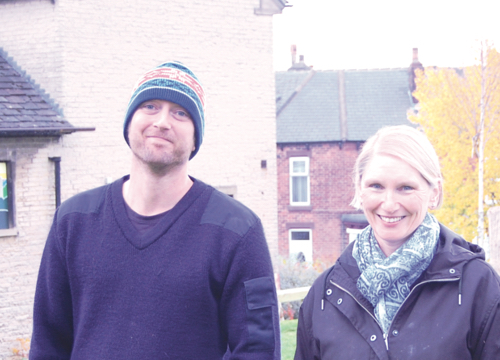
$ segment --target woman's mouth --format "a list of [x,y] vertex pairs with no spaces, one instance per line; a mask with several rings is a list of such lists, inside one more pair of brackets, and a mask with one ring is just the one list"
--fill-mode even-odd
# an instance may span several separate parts
[[393,223],[397,222],[403,219],[404,217],[405,216],[395,217],[386,217],[379,215],[379,216],[384,222]]

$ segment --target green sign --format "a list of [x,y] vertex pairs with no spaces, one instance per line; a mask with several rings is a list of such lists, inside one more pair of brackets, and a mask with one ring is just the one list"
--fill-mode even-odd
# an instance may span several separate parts
[[0,196],[0,229],[5,229],[9,228],[9,217],[8,210],[9,212],[8,203],[8,194],[7,171],[7,167],[5,162],[0,162],[0,183],[1,187]]

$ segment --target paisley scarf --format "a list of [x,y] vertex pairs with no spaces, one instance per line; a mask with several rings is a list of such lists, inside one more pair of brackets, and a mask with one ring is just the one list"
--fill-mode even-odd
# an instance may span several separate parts
[[429,265],[435,253],[439,237],[439,224],[433,215],[427,213],[422,223],[404,244],[388,257],[381,250],[373,234],[371,226],[366,227],[359,235],[354,245],[352,254],[361,272],[360,276],[356,285],[363,295],[374,307],[375,315],[385,334],[389,329],[390,325],[396,313],[410,292],[411,286]]

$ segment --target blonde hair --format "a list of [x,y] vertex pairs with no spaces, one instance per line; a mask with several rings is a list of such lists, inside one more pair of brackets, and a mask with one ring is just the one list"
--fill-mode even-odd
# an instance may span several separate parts
[[360,192],[361,180],[365,170],[375,155],[383,154],[396,157],[404,161],[417,170],[428,183],[433,187],[439,187],[439,198],[435,207],[436,209],[442,205],[443,197],[442,185],[443,181],[438,157],[433,147],[423,132],[406,125],[384,127],[379,130],[365,142],[360,153],[357,158],[353,172],[355,189],[355,195],[351,203],[353,207],[360,209],[361,205]]

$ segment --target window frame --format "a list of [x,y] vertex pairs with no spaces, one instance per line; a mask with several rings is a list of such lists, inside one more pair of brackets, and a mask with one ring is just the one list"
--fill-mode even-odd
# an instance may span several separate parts
[[[289,257],[293,254],[297,254],[301,252],[303,253],[305,257],[307,262],[311,262],[311,264],[314,260],[313,253],[313,229],[309,228],[292,228],[288,230],[289,232],[288,239],[289,237]],[[303,241],[305,242],[301,244],[307,244],[308,249],[305,251],[301,250],[298,252],[292,252],[292,242],[299,241]],[[307,240],[292,240],[292,234],[294,232],[308,232],[309,234],[309,239]]]
[[347,227],[346,230],[347,235],[348,233],[349,243],[350,243],[356,240],[358,234],[359,234],[365,229],[363,228],[359,228],[361,229],[355,228],[351,228]]
[[[291,206],[308,206],[311,204],[310,177],[310,157],[306,156],[294,156],[289,158],[289,200]],[[293,191],[294,190],[293,183],[293,177],[306,177],[306,191],[307,201],[293,201]],[[298,175],[293,172],[293,164],[297,161],[305,161],[306,169],[303,174]]]
[[0,162],[6,164],[7,178],[7,203],[9,211],[8,216],[8,228],[4,229],[0,229],[0,237],[12,236],[16,236],[18,233],[16,226],[16,211],[14,197],[15,199],[15,195],[14,168],[15,170],[14,161],[0,157]]

